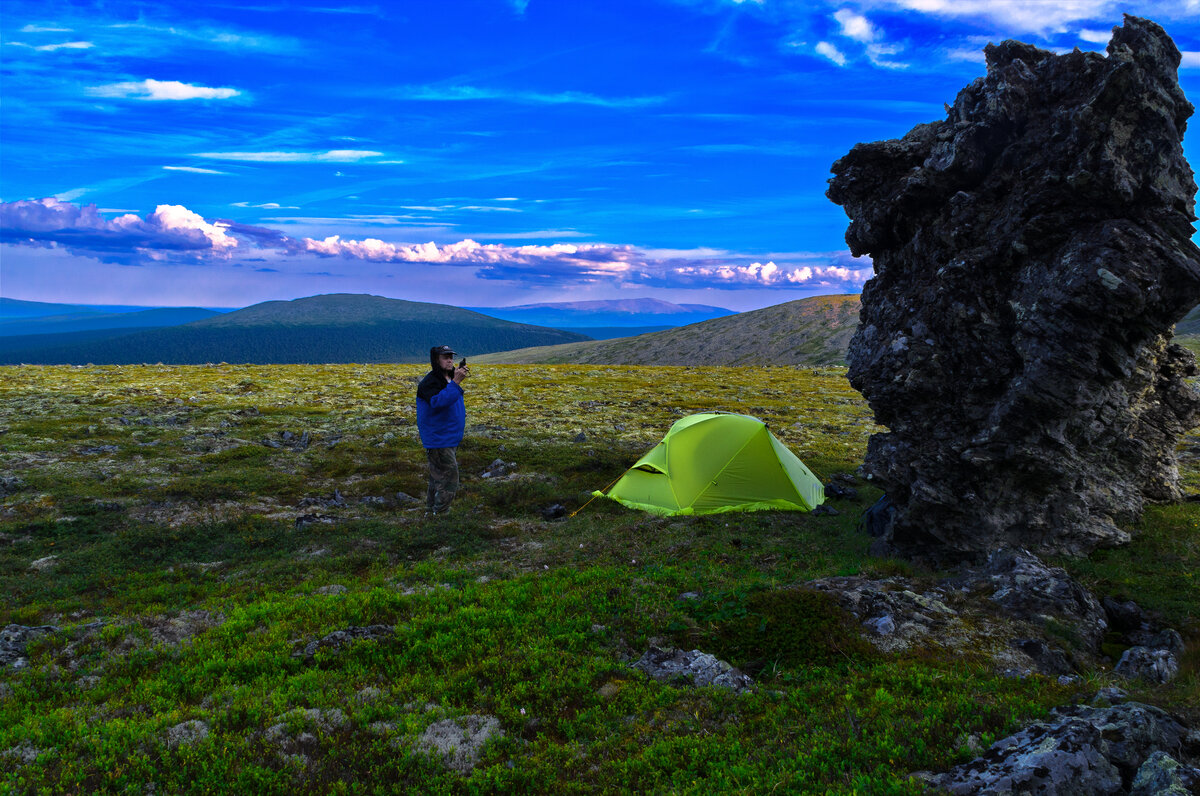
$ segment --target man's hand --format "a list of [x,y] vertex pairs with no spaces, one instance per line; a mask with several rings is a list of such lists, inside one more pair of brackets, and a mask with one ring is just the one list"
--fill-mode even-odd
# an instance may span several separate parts
[[453,381],[458,384],[460,384],[471,375],[468,367],[462,366],[463,367],[458,367],[454,370]]

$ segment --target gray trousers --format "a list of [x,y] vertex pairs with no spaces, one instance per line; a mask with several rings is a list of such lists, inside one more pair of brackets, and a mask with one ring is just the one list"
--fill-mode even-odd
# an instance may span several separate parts
[[434,512],[444,512],[448,509],[459,487],[459,475],[455,447],[426,449],[429,468],[429,482],[427,496],[427,510]]

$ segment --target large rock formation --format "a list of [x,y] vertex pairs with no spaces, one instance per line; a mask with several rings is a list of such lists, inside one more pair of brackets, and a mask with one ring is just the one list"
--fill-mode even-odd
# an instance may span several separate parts
[[1146,501],[1181,498],[1174,446],[1200,414],[1200,399],[1184,379],[1196,372],[1193,355],[1169,342],[1174,323],[1200,301],[1200,251],[1191,242],[1195,185],[1180,143],[1192,109],[1176,81],[1180,54],[1166,33],[1152,21],[1127,16],[1103,55],[1077,51],[1060,56],[1013,40],[986,47],[987,74],[962,90],[944,121],[916,126],[903,139],[858,145],[835,164],[828,194],[852,219],[845,237],[854,255],[871,254],[876,276],[864,287],[860,323],[848,353],[849,377],[890,432],[871,437],[865,465],[884,485],[897,510],[885,539],[893,552],[942,559],[968,558],[1004,546],[1077,554],[1128,540],[1120,526],[1138,518]]

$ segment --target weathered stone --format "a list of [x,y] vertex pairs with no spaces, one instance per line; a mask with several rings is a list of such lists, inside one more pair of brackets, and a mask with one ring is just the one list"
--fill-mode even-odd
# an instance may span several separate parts
[[39,626],[25,626],[14,624],[9,624],[0,631],[0,666],[11,666],[15,668],[22,668],[27,664],[26,653],[26,648],[29,641],[44,634],[57,632],[59,628],[51,625]]
[[1125,650],[1113,671],[1129,679],[1141,679],[1152,683],[1163,684],[1173,680],[1179,672],[1179,661],[1169,649],[1154,649],[1143,646],[1136,646]]
[[1186,729],[1160,709],[1135,702],[1128,703],[1105,708],[1074,706],[1053,711],[1048,721],[1037,723],[995,743],[979,758],[942,774],[925,778],[935,787],[953,794],[986,796],[1019,793],[1069,794],[1075,796],[1108,796],[1125,792],[1139,769],[1156,751],[1179,748]]
[[1200,792],[1200,768],[1184,765],[1162,750],[1153,753],[1139,768],[1132,785],[1129,796],[1186,796]]
[[191,745],[207,738],[209,734],[209,727],[205,722],[198,720],[190,720],[170,727],[167,731],[167,746],[172,749]]
[[416,749],[438,754],[448,768],[461,774],[468,774],[477,765],[482,748],[490,739],[503,737],[504,733],[496,717],[471,715],[458,719],[445,719],[429,726],[416,743]]
[[1072,578],[1061,568],[1048,566],[1026,551],[1002,550],[989,555],[984,572],[995,588],[991,599],[1015,617],[1042,625],[1056,624],[1062,632],[1076,638],[1080,648],[1090,651],[1097,650],[1108,626],[1104,609],[1094,595]]
[[835,164],[828,194],[852,219],[845,237],[853,254],[872,256],[876,276],[864,286],[860,323],[848,352],[849,378],[889,432],[871,437],[864,470],[885,488],[896,511],[883,542],[892,553],[935,559],[971,559],[1004,545],[1076,555],[1129,540],[1122,527],[1139,517],[1146,501],[1181,497],[1174,443],[1200,417],[1200,396],[1184,381],[1197,371],[1192,354],[1170,342],[1173,325],[1200,301],[1200,250],[1191,242],[1195,184],[1180,143],[1192,107],[1178,86],[1179,51],[1158,24],[1128,15],[1103,54],[1077,51],[1059,56],[1012,40],[985,48],[988,73],[961,91],[945,120],[915,127],[903,139],[859,145]]
[[32,571],[41,572],[46,572],[51,571],[57,567],[60,561],[59,556],[55,555],[51,555],[34,560],[30,563],[28,569]]
[[359,640],[373,640],[380,641],[394,636],[394,629],[387,625],[371,625],[369,626],[352,626],[342,630],[334,631],[318,639],[308,642],[303,648],[292,653],[292,657],[312,661],[317,653],[322,650],[331,651],[339,650],[345,646]]
[[742,693],[750,690],[753,686],[753,680],[738,669],[710,654],[695,650],[688,651],[653,646],[631,665],[658,681],[670,683],[680,683],[695,687],[714,686]]

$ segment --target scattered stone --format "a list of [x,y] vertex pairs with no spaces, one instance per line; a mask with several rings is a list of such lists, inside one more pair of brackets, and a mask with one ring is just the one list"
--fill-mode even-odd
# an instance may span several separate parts
[[1061,568],[1047,566],[1028,551],[1001,550],[991,554],[982,572],[996,588],[991,600],[1017,618],[1043,625],[1054,621],[1065,632],[1077,637],[1081,648],[1090,652],[1098,649],[1108,627],[1104,610],[1095,597]]
[[171,749],[192,745],[207,738],[210,731],[209,727],[205,722],[198,720],[190,720],[170,727],[167,731],[167,746]]
[[29,570],[39,572],[46,572],[51,571],[59,565],[59,556],[55,555],[52,555],[37,559],[31,562],[28,568]]
[[1114,672],[1130,680],[1138,679],[1157,684],[1164,684],[1174,679],[1179,671],[1179,663],[1175,655],[1168,649],[1153,649],[1143,646],[1136,646],[1126,650],[1114,668]]
[[14,624],[9,624],[0,631],[0,666],[11,666],[15,669],[25,667],[28,662],[25,655],[28,642],[42,635],[58,632],[59,628],[53,625],[35,626],[25,626]]
[[1019,639],[1013,641],[1013,646],[1020,650],[1034,661],[1040,673],[1054,675],[1069,675],[1073,672],[1073,668],[1062,651],[1049,645],[1045,641],[1038,639]]
[[299,508],[317,506],[325,507],[342,506],[346,505],[345,498],[336,487],[331,497],[306,497],[301,499],[298,504]]
[[815,516],[838,516],[841,512],[826,503],[822,503],[814,508],[811,513]]
[[824,485],[824,494],[827,499],[831,498],[843,500],[859,501],[859,492],[854,488],[840,483],[836,480],[832,480]]
[[339,595],[347,593],[349,590],[346,586],[338,584],[330,584],[318,588],[313,591],[313,595]]
[[394,636],[395,631],[392,626],[379,624],[367,626],[352,626],[345,629],[332,632],[318,639],[308,642],[303,648],[292,653],[293,658],[302,658],[307,662],[312,662],[318,651],[337,651],[354,642],[361,640],[383,641]]
[[513,472],[517,467],[516,462],[505,462],[501,459],[497,458],[480,474],[480,478],[499,478],[507,475]]
[[440,756],[447,768],[466,776],[477,764],[483,747],[491,739],[505,736],[499,720],[491,716],[468,715],[460,719],[446,719],[430,725],[414,745],[417,750],[434,753]]
[[25,482],[15,476],[0,476],[0,497],[6,497],[20,491],[26,487]]
[[177,645],[224,623],[226,618],[223,614],[210,612],[205,610],[195,610],[193,611],[184,611],[174,617],[154,616],[145,620],[145,624],[149,631],[152,642],[160,644]]
[[394,497],[395,501],[400,504],[411,504],[419,502],[418,499],[402,491],[397,491]]
[[700,650],[685,651],[673,648],[662,648],[653,645],[632,666],[658,681],[697,687],[714,686],[728,689],[740,694],[751,690],[754,684],[750,677],[728,663]]
[[1014,793],[1075,794],[1079,796],[1108,796],[1126,792],[1126,785],[1157,750],[1179,749],[1186,732],[1185,728],[1159,708],[1134,702],[1102,708],[1078,705],[1053,710],[1048,721],[1039,722],[995,743],[979,758],[941,774],[922,776],[929,784],[956,796],[995,796]]
[[1150,755],[1138,770],[1133,781],[1129,796],[1186,796],[1200,792],[1200,767],[1183,765],[1164,751],[1160,750]]
[[575,436],[573,440],[576,443],[585,443],[587,440],[587,435],[583,432],[581,432]]
[[1103,707],[1122,703],[1128,700],[1128,694],[1124,690],[1114,686],[1110,686],[1099,689],[1092,701],[1093,706]]
[[9,748],[0,753],[0,757],[10,758],[21,764],[27,765],[34,763],[43,752],[39,749],[26,742]]
[[555,503],[541,510],[541,515],[544,520],[551,520],[563,518],[566,514],[566,508],[561,504]]
[[78,452],[82,455],[102,455],[115,453],[119,451],[119,445],[100,445],[98,446],[91,446],[80,448]]
[[337,518],[331,516],[319,514],[307,514],[296,517],[295,521],[295,528],[298,532],[311,525],[321,524],[322,525],[331,525],[337,523]]
[[356,698],[359,702],[368,703],[375,702],[384,696],[383,690],[372,686],[368,686],[359,690],[356,694]]
[[1128,541],[1127,527],[1140,516],[1146,501],[1182,498],[1175,447],[1200,414],[1200,396],[1187,380],[1197,372],[1193,354],[1171,342],[1174,324],[1200,302],[1200,251],[1192,241],[1196,186],[1180,142],[1193,108],[1178,85],[1179,50],[1157,23],[1127,15],[1103,54],[1078,50],[1060,55],[1012,40],[984,48],[988,73],[960,91],[945,120],[916,126],[903,139],[858,145],[833,166],[828,196],[852,219],[845,237],[853,255],[871,255],[876,275],[863,288],[860,321],[847,353],[848,377],[889,432],[871,436],[864,466],[888,494],[897,511],[883,539],[895,554],[939,560],[972,559],[1002,546],[1077,555]]

